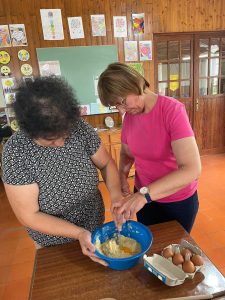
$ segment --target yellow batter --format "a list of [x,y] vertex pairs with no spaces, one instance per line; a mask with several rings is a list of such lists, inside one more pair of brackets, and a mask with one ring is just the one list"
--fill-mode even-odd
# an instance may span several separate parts
[[116,258],[124,258],[132,256],[140,252],[141,250],[141,245],[135,240],[131,238],[123,236],[121,234],[117,236],[119,237],[114,237],[111,239],[101,244],[99,238],[96,239],[96,243],[95,245],[98,251],[102,254],[109,257]]

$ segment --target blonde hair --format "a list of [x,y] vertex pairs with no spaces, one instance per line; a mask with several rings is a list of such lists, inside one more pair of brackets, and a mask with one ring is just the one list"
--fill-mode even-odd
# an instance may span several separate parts
[[134,69],[125,64],[121,63],[113,63],[108,65],[107,69],[100,75],[98,83],[98,92],[100,100],[104,106],[114,105],[118,98],[125,98],[129,94],[142,95],[146,87],[149,87],[149,83],[145,79],[143,76]]

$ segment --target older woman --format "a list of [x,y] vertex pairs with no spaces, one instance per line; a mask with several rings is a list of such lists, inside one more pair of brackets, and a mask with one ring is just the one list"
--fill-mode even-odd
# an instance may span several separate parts
[[116,201],[122,197],[117,169],[114,162],[100,141],[93,128],[80,117],[78,103],[70,87],[62,79],[52,78],[38,78],[20,86],[16,94],[15,111],[20,130],[9,139],[5,146],[3,156],[3,181],[9,201],[17,217],[27,229],[30,236],[36,243],[42,246],[48,246],[65,243],[75,240],[79,241],[84,254],[89,256],[92,260],[106,264],[94,254],[95,248],[91,241],[91,231],[104,222],[104,204],[98,186],[98,176],[96,167],[100,169],[110,194],[112,202]]
[[[126,199],[115,204],[113,208],[114,212],[117,216],[117,226],[121,226],[122,215],[125,220],[133,217],[137,214],[137,220],[147,225],[173,220],[177,220],[190,233],[198,210],[197,182],[201,169],[201,163],[198,148],[183,104],[172,98],[155,94],[149,88],[149,83],[138,72],[123,63],[115,63],[109,65],[99,78],[98,89],[101,102],[106,106],[116,106],[124,117],[122,132],[122,142],[119,171],[123,195],[127,195]],[[134,194],[130,194],[127,178],[131,167],[134,162],[136,171]]]

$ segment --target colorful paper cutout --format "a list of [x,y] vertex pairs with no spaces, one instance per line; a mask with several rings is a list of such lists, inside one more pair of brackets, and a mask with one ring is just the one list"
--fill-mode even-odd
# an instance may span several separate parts
[[0,70],[2,76],[9,76],[11,73],[11,71],[9,67],[5,65],[3,65]]
[[13,131],[18,131],[19,129],[19,127],[17,122],[15,119],[11,121],[10,126]]
[[8,52],[7,52],[3,50],[1,51],[0,52],[0,64],[8,64],[9,63],[11,58]]
[[32,75],[33,71],[33,69],[31,65],[29,64],[25,64],[21,65],[21,73],[26,76],[28,76]]
[[28,61],[30,57],[30,55],[28,51],[24,49],[20,49],[22,50],[18,51],[18,57],[20,61]]

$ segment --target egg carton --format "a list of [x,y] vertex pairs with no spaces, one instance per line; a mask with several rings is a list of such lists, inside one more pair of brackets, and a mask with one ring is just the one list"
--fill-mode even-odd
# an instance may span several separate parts
[[[164,283],[169,286],[174,286],[182,284],[187,278],[191,279],[195,276],[196,272],[202,271],[201,270],[203,266],[196,266],[195,272],[193,273],[186,273],[182,270],[182,266],[180,265],[177,266],[172,263],[172,259],[168,259],[162,256],[157,254],[153,254],[153,256],[150,256],[144,255],[143,260],[144,258],[144,266],[159,279]],[[202,252],[199,248],[194,246],[188,242],[184,240],[179,244],[172,244],[164,248],[170,248],[174,251],[176,247],[179,247],[181,251],[184,247],[189,249],[194,253],[202,256]]]
[[[172,244],[166,247],[162,250],[161,254],[163,257],[163,251],[165,248],[169,248],[174,252],[176,248],[179,248],[180,251],[185,248],[190,250],[193,252],[191,253],[197,254],[201,256],[202,256],[202,251],[197,247],[191,244],[187,241],[186,240],[182,240],[180,244]],[[202,266],[195,266],[195,272],[191,273],[186,273],[188,277],[188,278],[192,279],[195,275],[197,271],[198,273],[204,267]],[[172,258],[167,258],[171,263],[171,264],[175,265],[172,262]],[[178,265],[179,268],[182,269],[182,264]]]

